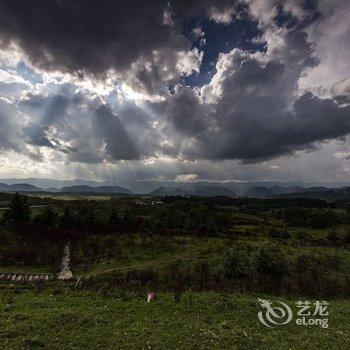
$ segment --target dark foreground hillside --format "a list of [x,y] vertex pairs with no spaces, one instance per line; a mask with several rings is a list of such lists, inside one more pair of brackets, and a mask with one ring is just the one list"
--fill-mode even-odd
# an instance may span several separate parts
[[[89,196],[39,199],[41,205],[30,206],[36,198],[4,194],[2,201],[0,240],[0,277],[5,276],[8,280],[0,280],[0,348],[9,349],[110,349],[346,349],[349,342],[350,250],[350,205],[344,201],[326,201],[314,199],[246,199],[221,196],[208,198],[175,196],[158,198],[136,196],[128,197],[98,198]],[[270,328],[259,322],[258,313],[264,310],[259,299],[288,303],[297,316],[296,302],[302,301],[313,303],[325,300],[328,304],[328,329],[317,325],[297,325],[294,318],[285,325]],[[146,294],[155,291],[158,299],[146,304]],[[38,279],[43,275],[51,276],[47,281]],[[57,280],[65,275],[68,280]]]

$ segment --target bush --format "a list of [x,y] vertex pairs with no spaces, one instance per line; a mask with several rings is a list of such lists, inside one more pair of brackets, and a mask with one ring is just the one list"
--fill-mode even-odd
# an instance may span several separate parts
[[282,230],[274,228],[270,228],[268,231],[268,235],[272,238],[280,239],[285,240],[290,239],[291,237],[291,236],[286,230]]
[[275,278],[280,279],[288,273],[287,265],[286,260],[284,254],[281,249],[274,245],[264,245],[260,247],[257,257],[257,271],[262,275],[270,276]]
[[226,276],[234,281],[237,287],[238,281],[244,278],[249,276],[250,272],[250,261],[247,253],[241,245],[236,244],[229,250],[225,258],[224,263],[224,271]]

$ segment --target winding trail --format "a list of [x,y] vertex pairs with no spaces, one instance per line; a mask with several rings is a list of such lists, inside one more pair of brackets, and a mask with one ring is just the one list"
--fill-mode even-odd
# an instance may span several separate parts
[[57,276],[58,279],[60,280],[64,280],[73,279],[73,274],[70,269],[70,262],[71,246],[70,242],[67,242],[64,247],[62,260],[61,263],[61,269]]

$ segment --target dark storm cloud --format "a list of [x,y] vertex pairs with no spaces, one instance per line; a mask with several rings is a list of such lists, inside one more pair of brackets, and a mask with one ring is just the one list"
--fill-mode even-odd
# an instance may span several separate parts
[[55,148],[53,144],[49,139],[47,136],[47,132],[46,128],[39,125],[35,123],[29,123],[24,127],[23,132],[23,134],[26,139],[27,142],[31,144],[39,146],[43,146],[51,148]]
[[23,139],[21,131],[23,127],[21,116],[18,111],[14,108],[13,104],[5,102],[0,99],[0,151],[14,151],[18,153],[21,153],[36,161],[42,160],[40,152],[33,152],[32,150],[28,149],[26,143]]
[[165,112],[166,112],[168,120],[175,128],[177,130],[187,136],[192,136],[197,134],[204,130],[208,127],[209,120],[207,118],[208,111],[206,109],[197,93],[188,87],[180,87],[168,100],[168,105]]
[[75,152],[77,151],[74,148],[67,146],[62,145],[58,139],[52,138],[49,137],[49,126],[42,126],[35,123],[30,122],[23,127],[22,133],[25,140],[28,144],[41,147],[46,147],[60,151],[64,153]]
[[[28,94],[20,101],[18,109],[30,117],[32,121],[26,124],[21,128],[24,142],[39,147],[46,147],[66,153],[69,161],[89,163],[97,163],[107,160],[112,162],[120,160],[131,160],[154,156],[156,151],[161,148],[160,143],[161,135],[152,125],[149,114],[143,111],[130,101],[125,101],[120,105],[116,104],[112,106],[102,104],[101,99],[79,92],[75,92],[69,84],[60,87],[60,93],[56,95]],[[118,110],[117,114],[114,110]]]
[[140,151],[137,149],[135,144],[120,121],[117,115],[113,114],[113,112],[106,106],[101,106],[95,111],[96,121],[96,125],[97,133],[101,133],[102,136],[105,143],[105,149],[108,154],[114,159],[121,159],[125,160],[140,159]]
[[114,68],[120,71],[127,68],[142,55],[150,55],[152,51],[170,45],[182,44],[171,40],[172,34],[172,28],[163,24],[163,15],[166,5],[166,1],[160,0],[152,1],[152,6],[146,1],[129,0],[125,1],[85,1],[65,0],[55,1],[37,0],[32,2],[7,0],[1,0],[0,5],[0,32],[5,43],[12,40],[16,41],[27,54],[33,63],[43,69],[73,72],[85,72],[102,75],[109,69]]
[[251,54],[237,49],[220,57],[216,67],[217,71],[210,84],[202,88],[201,97],[193,90],[189,93],[187,88],[179,88],[169,102],[168,119],[180,135],[191,138],[182,144],[181,153],[183,158],[220,160],[227,159],[240,159],[246,162],[257,162],[277,156],[312,147],[314,142],[327,140],[344,136],[350,132],[350,107],[341,107],[332,99],[321,99],[309,93],[295,99],[298,80],[305,70],[316,65],[318,60],[313,57],[312,47],[308,42],[304,32],[280,32],[275,34],[280,44],[270,53]]
[[91,73],[98,76],[102,76],[110,69],[124,71],[140,58],[147,60],[158,50],[170,49],[172,50],[187,49],[189,45],[188,41],[182,36],[179,28],[167,22],[166,13],[175,7],[174,11],[184,17],[199,15],[208,8],[208,11],[223,11],[230,5],[230,1],[208,1],[204,3],[197,1],[175,1],[169,5],[168,0],[153,0],[152,2],[137,0],[118,1],[110,0],[99,1],[95,0],[88,1],[66,0],[54,1],[40,0],[32,1],[10,0],[0,0],[0,36],[3,46],[13,41],[18,43],[34,64],[42,69],[67,71],[73,73]]
[[64,117],[67,111],[67,109],[70,103],[70,99],[68,96],[61,94],[52,95],[48,96],[28,94],[26,98],[21,101],[19,105],[20,109],[27,113],[36,119],[40,124],[44,125],[50,125],[54,124]]
[[[17,110],[30,118],[30,121],[23,125],[19,129],[23,140],[29,145],[39,148],[44,147],[59,151],[67,154],[68,159],[72,158],[80,161],[84,161],[88,163],[92,161],[102,161],[102,159],[98,154],[98,147],[94,148],[95,133],[91,127],[91,122],[92,116],[96,103],[87,96],[80,92],[75,93],[73,86],[69,84],[65,84],[57,86],[52,89],[59,93],[40,93],[36,94],[28,93],[19,101]],[[89,140],[84,144],[86,138]]]
[[[235,1],[218,0],[190,1],[116,1],[38,0],[32,1],[0,0],[0,45],[6,49],[11,42],[16,42],[33,64],[13,66],[8,82],[0,83],[0,149],[21,152],[39,160],[41,154],[29,151],[44,148],[61,151],[53,154],[61,161],[92,164],[133,163],[140,175],[149,176],[144,160],[163,157],[178,158],[177,164],[171,171],[172,175],[191,174],[197,160],[206,165],[196,171],[202,177],[209,177],[219,160],[242,160],[246,163],[258,162],[300,150],[310,149],[318,142],[342,137],[350,132],[349,79],[334,84],[331,98],[321,98],[308,93],[301,94],[298,85],[307,72],[319,63],[304,27],[278,26],[281,15],[277,9],[283,5],[285,11],[300,19],[305,18],[305,8],[298,2],[247,0],[238,8]],[[258,46],[262,51],[229,50],[229,45],[218,57],[213,75],[204,80],[200,66],[202,59],[211,49],[209,45],[198,48],[183,33],[191,19],[198,26],[202,17],[226,25],[232,21],[239,8],[250,13],[255,22],[245,19],[245,26],[252,26],[259,35],[249,47],[255,50]],[[64,76],[72,84],[64,84],[60,74],[45,75],[42,71],[58,71],[76,74],[85,79],[80,81]],[[185,86],[186,80],[194,72],[202,76],[191,81],[210,81],[202,87]],[[111,68],[118,74],[108,76],[114,81],[97,82],[95,78],[105,78]],[[157,170],[154,164],[151,176],[157,176]],[[25,82],[15,77],[15,69]],[[228,178],[226,171],[222,178]]]
[[264,98],[260,101],[256,99],[251,99],[250,103],[255,103],[256,107],[249,108],[245,106],[244,111],[240,110],[228,116],[236,127],[220,127],[214,131],[201,134],[197,139],[193,147],[185,150],[185,156],[192,158],[219,159],[241,159],[246,162],[253,162],[265,160],[276,156],[311,147],[314,142],[327,140],[344,136],[350,132],[350,107],[341,108],[331,99],[321,99],[308,93],[298,99],[295,103],[293,112],[274,110],[272,106],[274,101],[268,98]]

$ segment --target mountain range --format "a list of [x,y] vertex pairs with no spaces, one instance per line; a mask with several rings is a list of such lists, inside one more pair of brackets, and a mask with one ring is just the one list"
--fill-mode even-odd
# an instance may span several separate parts
[[337,188],[350,186],[350,182],[341,182],[337,181],[333,182],[314,182],[290,181],[286,182],[274,181],[226,181],[222,182],[216,181],[209,181],[189,182],[169,181],[151,180],[143,181],[139,180],[121,181],[117,181],[113,179],[109,181],[99,181],[79,179],[67,180],[61,180],[46,178],[24,178],[20,179],[14,178],[0,179],[0,182],[9,185],[23,183],[33,185],[42,189],[57,188],[85,185],[93,187],[106,186],[120,186],[129,189],[134,193],[143,194],[147,194],[161,187],[180,187],[185,189],[194,185],[199,184],[202,186],[213,186],[224,187],[238,194],[242,194],[251,187],[260,186],[268,188],[272,188],[273,192],[279,192],[278,187],[286,188],[290,188],[299,187],[307,188],[314,187]]
[[103,193],[110,194],[124,194],[129,195],[134,193],[128,189],[118,186],[99,186],[95,187],[84,185],[79,185],[63,187],[59,189],[55,188],[49,188],[45,189],[30,184],[24,183],[14,184],[10,185],[2,183],[0,183],[0,192],[43,192],[76,193],[88,193],[105,194]]
[[207,181],[191,182],[163,181],[125,181],[115,184],[108,182],[102,182],[78,179],[74,180],[60,180],[48,179],[31,178],[27,179],[0,179],[0,192],[45,192],[70,193],[120,194],[121,195],[142,194],[148,194],[154,196],[179,195],[186,196],[192,195],[201,196],[213,196],[217,195],[230,196],[238,196],[254,198],[272,198],[274,197],[344,199],[350,198],[350,183],[343,183],[339,182],[329,183],[278,182],[274,181],[258,182],[237,182],[233,181],[221,182],[211,182]]
[[203,186],[196,184],[195,186],[191,186],[186,188],[178,187],[166,187],[162,186],[157,189],[150,192],[149,194],[152,196],[171,196],[175,195],[190,196],[202,196],[206,197],[209,196],[237,196],[237,193],[227,188],[218,186]]

